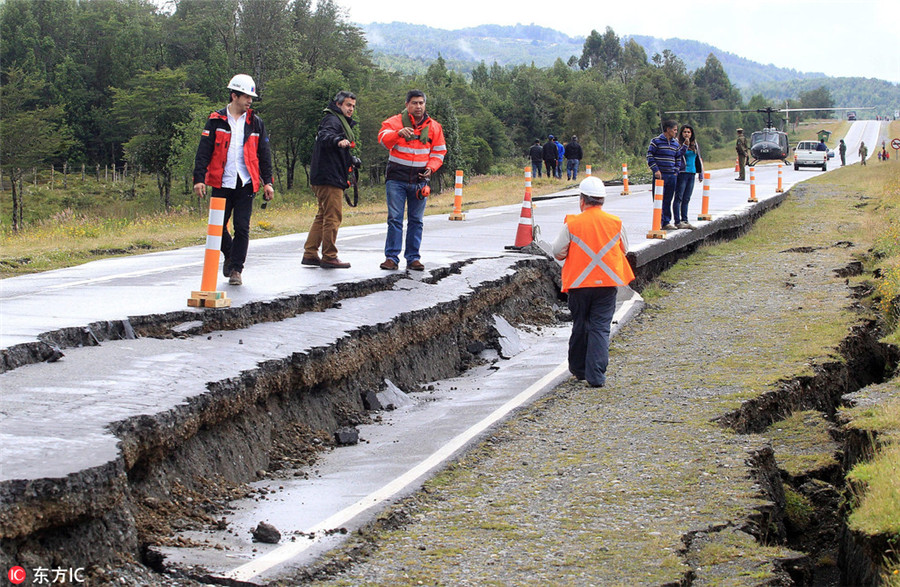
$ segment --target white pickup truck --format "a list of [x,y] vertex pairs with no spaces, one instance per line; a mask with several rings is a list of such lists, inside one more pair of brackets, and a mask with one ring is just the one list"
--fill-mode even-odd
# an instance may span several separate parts
[[802,166],[820,167],[823,171],[827,170],[828,150],[817,150],[820,143],[813,140],[805,140],[798,143],[794,150],[794,170],[798,170]]

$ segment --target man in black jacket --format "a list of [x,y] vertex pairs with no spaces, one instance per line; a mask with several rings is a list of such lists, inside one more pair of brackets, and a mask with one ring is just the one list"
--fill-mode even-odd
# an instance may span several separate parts
[[[250,108],[253,98],[257,97],[255,83],[249,75],[239,74],[233,77],[228,85],[230,101],[227,107],[211,113],[204,128],[196,154],[193,174],[194,180],[194,191],[199,198],[205,197],[207,185],[213,188],[211,196],[225,198],[224,225],[221,242],[221,250],[224,255],[223,273],[229,280],[229,285],[240,285],[249,243],[249,229],[254,195],[263,187],[265,201],[271,200],[274,195],[271,154],[267,135],[263,122]],[[233,215],[234,238],[227,231],[228,221]]]
[[549,135],[548,140],[543,146],[543,159],[546,166],[546,173],[549,178],[555,178],[558,155],[558,150],[553,135]]
[[567,179],[572,180],[576,180],[580,161],[583,157],[583,151],[581,146],[577,141],[577,136],[572,136],[571,140],[566,144],[564,154],[567,161]]
[[536,139],[530,149],[529,154],[531,160],[532,170],[532,177],[537,178],[541,177],[542,160],[543,156],[542,157],[543,150],[539,139]]
[[[356,147],[354,127],[358,124],[352,118],[356,105],[356,95],[347,91],[340,91],[325,109],[325,115],[318,128],[312,156],[310,181],[318,203],[318,210],[311,227],[304,248],[301,264],[316,266],[326,269],[349,268],[351,264],[338,259],[336,243],[337,233],[342,220],[342,201],[344,190],[349,187],[348,177],[353,164],[350,149]],[[321,260],[318,254],[320,245],[322,252]]]

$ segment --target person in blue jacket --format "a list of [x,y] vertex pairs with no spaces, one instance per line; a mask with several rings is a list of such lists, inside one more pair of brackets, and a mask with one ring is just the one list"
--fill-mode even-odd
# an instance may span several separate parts
[[678,137],[679,143],[686,149],[679,163],[679,170],[673,200],[673,221],[677,229],[696,229],[689,223],[687,215],[690,200],[694,186],[694,177],[697,176],[701,183],[703,179],[703,170],[700,149],[695,137],[694,130],[690,125],[686,124],[681,127]]
[[557,163],[555,171],[556,173],[556,178],[561,179],[565,149],[564,145],[557,139],[553,139],[555,140],[558,155],[557,158]]

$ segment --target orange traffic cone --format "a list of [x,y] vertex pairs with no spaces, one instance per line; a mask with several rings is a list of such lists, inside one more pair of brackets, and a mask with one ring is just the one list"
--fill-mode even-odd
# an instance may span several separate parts
[[531,181],[531,167],[525,167],[525,194],[521,210],[514,246],[518,248],[527,246],[533,242],[533,227]]

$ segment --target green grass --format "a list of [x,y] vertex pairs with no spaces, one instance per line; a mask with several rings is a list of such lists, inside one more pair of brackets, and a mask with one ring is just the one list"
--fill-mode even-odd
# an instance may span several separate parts
[[881,449],[872,461],[856,465],[848,476],[849,480],[865,488],[859,498],[859,503],[847,521],[851,528],[869,534],[883,534],[894,535],[900,544],[900,444],[891,444]]
[[809,525],[815,512],[815,508],[809,499],[789,486],[785,485],[784,490],[786,503],[785,510],[785,516],[792,526],[799,531],[804,531]]
[[839,464],[834,453],[839,449],[828,432],[829,425],[820,412],[814,411],[804,411],[795,413],[773,424],[764,432],[764,436],[770,439],[780,467],[793,477]]

